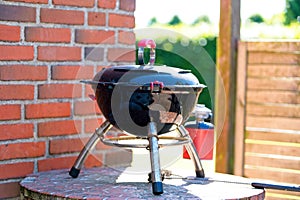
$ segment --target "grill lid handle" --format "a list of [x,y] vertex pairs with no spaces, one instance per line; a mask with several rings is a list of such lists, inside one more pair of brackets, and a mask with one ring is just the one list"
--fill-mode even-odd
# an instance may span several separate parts
[[[154,40],[150,39],[143,39],[138,42],[138,61],[139,65],[148,65],[148,64],[153,65],[155,61],[155,52],[156,44]],[[150,58],[148,63],[146,64],[144,58],[144,49],[146,48],[150,48]]]

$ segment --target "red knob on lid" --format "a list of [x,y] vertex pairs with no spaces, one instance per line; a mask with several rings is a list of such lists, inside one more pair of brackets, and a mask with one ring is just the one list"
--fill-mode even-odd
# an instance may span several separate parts
[[138,47],[151,48],[156,48],[156,44],[154,40],[150,39],[142,39],[142,40],[138,42]]

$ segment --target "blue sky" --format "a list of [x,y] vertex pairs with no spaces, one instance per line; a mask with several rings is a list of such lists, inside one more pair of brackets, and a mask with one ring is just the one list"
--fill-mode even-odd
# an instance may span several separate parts
[[[136,0],[136,9],[135,13],[136,19],[136,27],[141,28],[146,27],[149,21],[152,17],[156,17],[159,22],[163,23],[167,23],[174,15],[178,15],[180,19],[184,22],[188,24],[192,23],[196,18],[203,15],[207,15],[213,23],[218,23],[219,18],[220,0]],[[271,18],[275,14],[283,12],[285,7],[285,0],[241,0],[241,17],[243,22],[250,16],[257,13],[261,14],[265,18]]]

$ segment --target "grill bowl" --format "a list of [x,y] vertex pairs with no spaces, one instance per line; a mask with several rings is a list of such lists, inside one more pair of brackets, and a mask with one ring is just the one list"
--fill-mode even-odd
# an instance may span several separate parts
[[150,121],[156,122],[159,135],[173,130],[186,121],[193,109],[201,92],[206,86],[199,83],[196,77],[188,70],[184,70],[172,67],[151,65],[142,66],[138,65],[130,65],[128,66],[119,66],[107,68],[97,73],[91,82],[95,93],[97,103],[105,118],[113,125],[121,130],[137,136],[147,136],[147,126]]

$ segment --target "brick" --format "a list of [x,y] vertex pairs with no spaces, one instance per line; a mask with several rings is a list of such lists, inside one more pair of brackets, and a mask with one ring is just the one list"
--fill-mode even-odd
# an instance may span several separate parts
[[49,144],[49,153],[52,154],[60,154],[67,153],[80,152],[86,142],[88,138],[73,138],[71,139],[61,139],[51,140]]
[[111,66],[97,66],[96,71],[97,72],[98,72],[106,68],[109,68]]
[[50,42],[55,42],[59,43],[59,42],[63,43],[67,43],[71,41],[71,30],[66,28],[51,28],[33,27],[26,27],[25,30],[25,40],[31,42],[47,42],[52,43]]
[[31,104],[25,105],[25,115],[26,119],[37,118],[46,118],[65,117],[69,117],[71,114],[71,106],[69,102],[64,102],[60,103],[47,103],[35,104]]
[[87,79],[91,79],[93,76],[94,69],[93,66],[52,66],[52,79],[55,80],[76,80]]
[[136,40],[134,32],[124,31],[119,31],[118,38],[118,42],[124,44],[130,45],[134,45],[136,41]]
[[93,133],[97,127],[98,128],[103,122],[103,118],[95,118],[91,119],[85,119],[84,122],[84,129],[85,133]]
[[32,162],[19,162],[21,163],[4,164],[0,165],[0,179],[20,178],[22,178],[29,174],[33,173],[34,167],[34,163]]
[[9,81],[18,81],[23,80],[34,81],[38,81],[47,80],[48,72],[47,66],[42,66],[22,65],[3,65],[5,66],[0,66],[0,80]]
[[104,59],[104,48],[100,47],[85,47],[84,50],[84,56],[86,60],[93,61],[103,61]]
[[[88,97],[91,95],[93,95],[95,98],[95,93],[91,85],[86,85],[85,88],[85,96]],[[93,99],[89,98],[92,100],[95,100]]]
[[3,140],[12,140],[17,139],[32,138],[33,136],[34,128],[33,124],[28,123],[26,124],[6,124],[0,125],[0,141]]
[[55,5],[73,6],[82,7],[93,7],[94,5],[94,0],[83,0],[85,1],[79,0],[53,0],[52,4],[53,3]]
[[136,5],[135,6],[136,0],[120,0],[119,10],[120,8],[120,10],[131,11],[131,12],[135,11]]
[[16,120],[21,118],[21,106],[16,104],[11,104],[13,105],[0,105],[0,120]]
[[82,11],[66,10],[58,9],[54,9],[42,8],[40,12],[40,21],[43,23],[49,23],[62,24],[79,25],[83,25],[84,23],[84,12]]
[[0,60],[5,61],[26,61],[33,60],[34,56],[34,48],[31,46],[16,46],[0,45]]
[[30,100],[34,99],[34,86],[32,85],[0,85],[0,99],[3,100]]
[[98,154],[93,153],[93,154],[88,155],[86,160],[84,164],[85,167],[88,168],[97,167],[101,167],[103,164],[103,156],[104,158],[103,154],[97,153]]
[[88,25],[101,26],[105,26],[106,24],[106,14],[101,12],[89,12],[88,15]]
[[38,160],[38,171],[46,171],[60,169],[69,168],[67,169],[71,168],[76,159],[76,157],[74,156],[66,156],[66,157],[48,158],[42,160]]
[[80,61],[81,59],[81,48],[79,47],[67,47],[49,46],[39,46],[38,49],[38,60],[43,61]]
[[[77,157],[78,156],[63,156],[65,157],[48,158],[43,160],[39,160],[38,163],[38,171],[45,171],[61,169],[70,169],[73,165]],[[91,167],[98,167],[102,166],[102,162],[103,158],[102,154],[98,154],[94,155],[88,155],[86,161],[84,162],[84,166],[88,168]]]
[[101,112],[98,106],[96,101],[92,101],[91,100],[87,101],[81,101],[75,102],[74,109],[74,114],[77,115],[90,115],[101,114]]
[[29,3],[42,4],[47,4],[48,2],[48,0],[10,0],[8,1],[19,2]]
[[61,121],[53,121],[43,122],[38,124],[38,136],[41,137],[57,136],[68,135],[72,135],[77,134],[81,132],[81,121],[77,120],[63,120]]
[[19,197],[20,195],[20,187],[19,182],[10,182],[6,183],[1,183],[0,186],[0,199],[6,199],[10,198]]
[[81,29],[77,29],[75,32],[75,41],[76,43],[91,44],[113,44],[114,42],[114,31],[93,30]]
[[40,99],[44,99],[63,98],[76,98],[81,97],[82,91],[82,85],[80,84],[44,84],[38,86],[38,98]]
[[27,7],[18,5],[8,5],[0,4],[0,20],[3,21],[8,21],[27,22],[35,22],[36,18],[36,12],[35,8],[31,7]]
[[20,41],[20,27],[16,26],[0,25],[0,40],[2,41],[6,41],[15,42]]
[[112,13],[110,14],[109,15],[109,26],[114,27],[121,27],[134,28],[135,24],[135,20],[133,15],[129,15],[117,14]]
[[135,51],[134,49],[122,48],[111,48],[109,49],[108,50],[108,59],[109,61],[118,62],[135,62]]
[[45,142],[26,142],[22,143],[6,144],[0,145],[0,152],[6,152],[0,154],[0,160],[4,160],[22,158],[31,158],[43,156],[45,153],[45,146],[46,148]]
[[114,9],[116,6],[116,0],[98,0],[98,7],[101,8],[110,9]]

